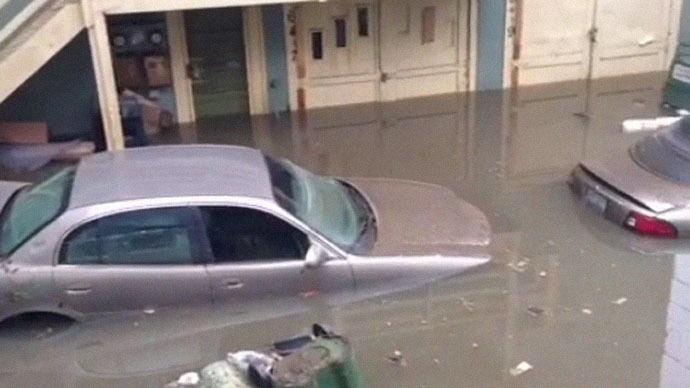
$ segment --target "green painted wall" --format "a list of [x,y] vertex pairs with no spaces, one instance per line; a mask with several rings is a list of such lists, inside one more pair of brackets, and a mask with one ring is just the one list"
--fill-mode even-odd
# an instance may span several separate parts
[[92,138],[94,132],[92,128],[98,125],[100,120],[97,105],[97,92],[87,35],[84,30],[0,105],[0,121],[44,121],[48,123],[52,140],[61,140],[79,138]]

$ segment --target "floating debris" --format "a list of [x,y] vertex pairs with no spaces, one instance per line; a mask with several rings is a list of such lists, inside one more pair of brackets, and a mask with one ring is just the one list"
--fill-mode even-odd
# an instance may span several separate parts
[[627,298],[623,297],[620,298],[611,302],[612,303],[617,305],[621,305],[627,302],[628,300]]
[[585,308],[581,310],[582,313],[588,315],[592,315],[592,313],[593,313],[591,309]]
[[535,306],[529,306],[527,309],[527,313],[531,316],[536,318],[543,314],[545,311],[545,310],[539,307]]
[[200,381],[200,377],[198,373],[196,372],[189,372],[180,376],[178,380],[178,384],[182,386],[192,386],[197,385]]
[[147,308],[149,309],[144,309],[143,312],[144,314],[151,315],[155,313],[156,311],[156,310],[152,308]]
[[547,240],[547,245],[551,246],[555,246],[557,244],[552,240]]
[[460,301],[465,309],[469,312],[474,312],[475,308],[475,306],[473,302],[469,301],[464,298],[460,298]]
[[477,343],[472,343],[472,347],[473,349],[477,349],[479,348],[479,344]]
[[426,320],[421,320],[421,325],[427,325],[428,323],[428,321]]
[[545,271],[541,271],[539,274],[539,276],[543,278],[547,276],[547,272]]
[[387,360],[392,363],[398,366],[404,367],[407,366],[407,362],[404,358],[401,351],[397,350],[395,350],[392,356],[387,357]]
[[514,271],[520,273],[524,273],[526,269],[525,266],[520,266],[519,263],[517,263],[511,262],[506,265]]
[[387,327],[391,327],[392,326],[392,322],[388,321],[385,323]]
[[533,367],[533,366],[527,362],[525,361],[521,361],[516,367],[509,369],[510,374],[515,377],[520,375],[534,368]]
[[434,360],[433,358],[433,363],[438,365],[439,363],[440,365],[440,360],[435,358]]

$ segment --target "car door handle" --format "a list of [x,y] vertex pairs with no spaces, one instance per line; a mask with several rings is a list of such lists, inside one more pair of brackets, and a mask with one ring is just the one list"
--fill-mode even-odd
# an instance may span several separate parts
[[92,289],[90,288],[71,288],[66,290],[66,294],[68,295],[75,296],[85,295],[91,293]]
[[223,284],[226,289],[238,289],[243,287],[244,285],[245,284],[238,279],[227,279],[223,281]]

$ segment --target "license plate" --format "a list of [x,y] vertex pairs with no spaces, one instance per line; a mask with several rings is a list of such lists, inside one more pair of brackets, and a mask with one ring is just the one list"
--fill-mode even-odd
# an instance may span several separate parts
[[676,64],[673,68],[672,77],[677,80],[686,83],[690,84],[690,67],[682,65],[683,64]]
[[597,192],[593,190],[588,190],[584,197],[584,201],[588,207],[589,207],[599,214],[603,214],[606,210],[607,202],[606,198]]

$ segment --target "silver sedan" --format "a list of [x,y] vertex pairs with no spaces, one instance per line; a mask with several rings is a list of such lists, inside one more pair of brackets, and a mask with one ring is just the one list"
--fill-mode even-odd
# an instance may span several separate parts
[[271,158],[254,149],[226,146],[163,146],[97,154],[34,185],[0,182],[0,319],[36,312],[57,314],[80,320],[97,314],[133,311],[137,312],[183,306],[232,306],[234,313],[249,305],[265,305],[279,310],[298,300],[362,294],[413,286],[456,275],[489,261],[490,228],[484,214],[443,187],[414,182],[385,179],[337,179],[314,175],[287,161]]
[[664,238],[690,238],[690,117],[686,117],[667,128],[640,140],[629,149],[600,159],[584,161],[572,172],[571,186],[576,194],[591,208],[597,213],[621,226],[643,235]]

